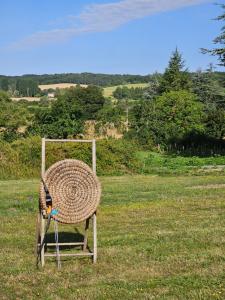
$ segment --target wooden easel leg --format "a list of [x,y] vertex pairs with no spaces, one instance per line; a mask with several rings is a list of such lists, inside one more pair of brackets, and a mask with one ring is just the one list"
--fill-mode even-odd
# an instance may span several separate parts
[[86,221],[85,228],[84,240],[83,251],[86,251],[87,247],[88,236],[89,222],[89,217]]
[[97,261],[97,220],[96,211],[93,215],[93,263],[96,263]]
[[37,257],[38,255],[39,248],[40,238],[40,213],[37,214],[36,224],[36,228],[35,243],[34,253]]
[[45,263],[44,256],[45,246],[44,242],[45,228],[45,218],[44,220],[42,213],[41,215],[41,239],[40,244],[42,247],[40,255],[41,255],[41,266],[43,267]]

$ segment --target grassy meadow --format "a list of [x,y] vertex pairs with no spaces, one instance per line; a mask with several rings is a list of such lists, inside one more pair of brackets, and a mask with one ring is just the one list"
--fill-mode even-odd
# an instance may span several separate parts
[[[35,222],[38,204],[38,180],[22,180],[0,181],[0,205],[1,225],[0,247],[1,251],[0,262],[1,274],[0,299],[183,299],[225,299],[225,201],[225,186],[224,177],[220,175],[188,176],[175,176],[171,177],[155,175],[138,176],[101,177],[103,191],[102,200],[98,213],[98,262],[94,266],[89,258],[62,258],[62,269],[58,271],[54,260],[48,257],[44,269],[36,269],[34,256]],[[60,225],[61,239],[67,235],[72,235],[82,231],[83,227]]]

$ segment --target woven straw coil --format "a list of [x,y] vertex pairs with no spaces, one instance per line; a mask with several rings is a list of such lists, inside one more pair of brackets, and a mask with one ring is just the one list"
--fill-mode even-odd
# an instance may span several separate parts
[[[52,209],[57,210],[57,214],[52,217],[60,222],[70,224],[78,223],[87,219],[95,212],[100,201],[101,191],[101,187],[97,177],[96,176],[88,165],[81,161],[72,159],[66,159],[53,164],[46,172],[43,179],[52,199]],[[46,195],[43,182],[41,182],[40,189],[40,205],[43,210],[47,210],[46,203]]]

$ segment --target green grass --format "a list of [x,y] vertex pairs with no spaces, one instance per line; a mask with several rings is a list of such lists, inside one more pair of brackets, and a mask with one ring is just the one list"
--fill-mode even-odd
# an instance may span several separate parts
[[[89,259],[69,258],[62,261],[62,271],[57,271],[54,260],[48,259],[44,269],[36,269],[33,253],[38,194],[38,180],[0,181],[0,247],[1,251],[0,262],[1,274],[0,299],[205,299],[225,299],[225,200],[224,176],[188,176],[169,177],[153,176],[135,176],[107,177],[101,178],[103,189],[102,201],[98,213],[98,263],[94,266]],[[75,226],[60,226],[61,231],[75,232]],[[78,230],[82,229],[79,225]]]
[[117,87],[120,87],[125,86],[129,88],[144,88],[148,86],[148,83],[137,83],[135,84],[129,84],[116,86],[108,87],[104,88],[104,96],[107,97],[112,97],[113,92],[115,91]]
[[209,173],[214,174],[225,174],[225,156],[197,157],[198,156],[187,157],[176,155],[161,154],[161,153],[146,151],[139,151],[136,155],[140,165],[139,169],[139,173],[146,174],[164,174],[168,175],[168,174],[172,175],[185,174],[200,175]]

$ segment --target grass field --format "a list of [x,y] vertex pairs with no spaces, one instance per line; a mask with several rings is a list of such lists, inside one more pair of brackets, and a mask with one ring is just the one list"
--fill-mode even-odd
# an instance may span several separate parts
[[[59,83],[55,84],[51,84],[39,85],[39,87],[43,92],[43,90],[54,89],[63,89],[73,87],[74,87],[78,84],[68,83]],[[82,85],[79,86],[86,87],[88,86],[86,85],[80,84]]]
[[[122,177],[105,177],[101,178],[103,189],[102,201],[98,213],[98,263],[94,266],[89,259],[67,259],[62,261],[62,271],[57,271],[54,260],[48,260],[44,269],[36,269],[33,253],[38,194],[38,180],[16,181],[0,181],[0,210],[1,224],[0,247],[1,251],[0,262],[1,274],[0,299],[225,299],[225,188],[223,176],[179,176],[175,177],[145,176],[124,176]],[[60,230],[64,232],[60,236],[75,232],[74,226],[61,226]]]
[[[104,88],[104,96],[107,97],[112,97],[113,92],[115,91],[117,87],[119,87],[120,86],[112,86],[113,87],[108,87]],[[125,86],[129,88],[139,88],[137,87],[143,88],[149,85],[147,84],[149,83],[138,83],[136,84],[132,84],[120,85],[121,88],[123,86]]]

